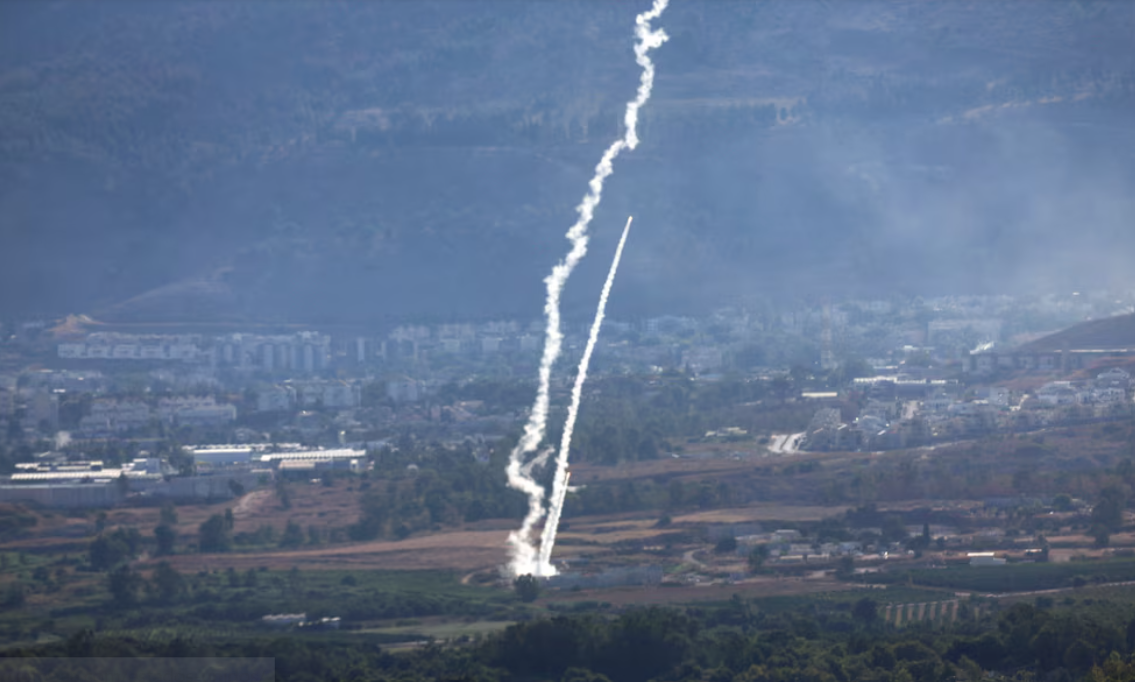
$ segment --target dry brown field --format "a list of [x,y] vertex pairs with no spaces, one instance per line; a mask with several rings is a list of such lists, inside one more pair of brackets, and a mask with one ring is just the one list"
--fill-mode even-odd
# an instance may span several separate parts
[[[378,541],[333,545],[306,549],[208,555],[178,555],[169,559],[180,570],[201,570],[232,567],[241,570],[266,566],[272,569],[289,569],[295,565],[305,570],[404,569],[443,569],[474,571],[500,566],[507,560],[506,541],[508,533],[517,523],[511,523],[473,524],[469,527],[416,536],[399,541]],[[654,527],[657,519],[652,515],[617,514],[570,519],[569,528],[558,535],[563,542],[554,556],[561,558],[606,551],[617,542],[652,537],[668,531]],[[847,507],[794,507],[770,504],[750,507],[700,512],[674,516],[675,526],[772,520],[807,521],[841,513]],[[251,530],[278,507],[273,495],[260,490],[245,497],[259,496],[246,517],[237,516],[237,532],[245,525]]]
[[296,566],[302,570],[407,570],[420,569],[479,570],[501,565],[506,559],[505,545],[507,533],[503,531],[453,531],[408,538],[400,541],[375,541],[326,546],[308,549],[241,553],[176,555],[167,559],[179,570],[192,571],[234,568],[238,570],[265,567],[274,570],[285,570]]
[[[180,539],[195,538],[200,525],[211,516],[233,509],[234,533],[251,532],[264,525],[271,526],[279,532],[292,520],[306,529],[309,525],[324,529],[348,526],[358,520],[359,513],[358,493],[353,484],[338,482],[332,487],[307,483],[290,484],[292,508],[284,510],[272,489],[264,489],[251,492],[238,499],[210,504],[189,504],[177,506],[178,522],[175,527]],[[83,532],[92,533],[97,512],[92,510],[82,515],[69,515],[64,511],[38,512],[39,522],[31,530],[31,537],[0,543],[0,550],[18,551],[62,547],[88,541]],[[117,526],[134,527],[148,537],[159,523],[160,510],[157,506],[123,507],[107,510],[107,528],[112,529]]]
[[[769,456],[758,445],[750,444],[707,444],[696,448],[717,453],[716,457],[688,456],[609,467],[584,464],[573,466],[573,483],[606,482],[634,479],[690,478],[736,480],[767,486],[785,494],[746,506],[672,514],[670,527],[656,527],[662,511],[637,512],[567,519],[555,555],[557,559],[612,551],[623,541],[648,541],[651,537],[712,524],[794,522],[814,521],[844,513],[852,504],[822,506],[788,494],[864,467],[914,455],[920,466],[955,456],[969,456],[974,444],[946,446],[932,452],[794,454]],[[447,569],[465,573],[495,568],[506,561],[505,538],[518,524],[518,519],[494,519],[396,541],[341,543],[284,551],[234,552],[222,555],[178,555],[171,560],[181,570],[224,568],[341,569]],[[211,516],[232,508],[236,534],[252,532],[267,524],[280,532],[289,521],[323,530],[346,527],[358,520],[360,491],[357,482],[337,481],[333,487],[307,483],[290,483],[292,507],[284,510],[273,489],[255,491],[237,500],[206,505],[179,505],[177,531],[182,543],[195,542],[199,525]],[[58,512],[40,513],[39,523],[25,539],[0,544],[0,551],[39,551],[84,552],[93,532],[95,512],[74,516]],[[1106,438],[1085,429],[1062,429],[1046,433],[1045,443],[1063,453],[1061,457],[1111,455],[1120,444],[1118,438]],[[108,511],[107,526],[133,526],[149,537],[159,522],[158,507],[127,507]],[[971,500],[900,499],[879,504],[880,509],[898,510],[925,507],[962,509],[982,504]],[[1006,437],[982,443],[983,456],[1013,459],[1018,448],[1031,445],[1035,435],[1026,438]],[[1088,540],[1079,535],[1051,538],[1054,561],[1066,560],[1083,549],[1064,551],[1063,544],[1084,547]],[[822,459],[823,468],[810,474],[777,473],[782,465]],[[1135,536],[1119,533],[1112,538],[1112,545],[1132,546]],[[750,450],[757,454],[735,458],[727,453]],[[916,485],[905,494],[922,492],[926,486]],[[1007,471],[1018,465],[1006,463]]]
[[[495,519],[397,541],[379,541],[325,545],[311,548],[217,554],[183,554],[168,558],[174,566],[183,571],[254,568],[320,570],[441,569],[467,572],[491,570],[507,561],[506,536],[517,524],[517,520]],[[715,524],[780,521],[787,522],[813,521],[843,513],[849,505],[827,506],[763,503],[741,507],[675,514],[669,528],[657,528],[659,512],[641,512],[570,518],[561,534],[555,557],[562,559],[612,551],[617,542],[643,540],[680,529]],[[177,530],[182,542],[195,540],[198,526],[211,516],[232,508],[236,533],[251,532],[266,524],[280,531],[291,520],[304,527],[341,528],[357,521],[359,492],[355,486],[341,481],[332,487],[303,483],[291,484],[292,509],[283,509],[273,489],[254,490],[237,500],[207,505],[179,505]],[[32,537],[0,544],[0,551],[32,550],[84,551],[94,526],[94,513],[79,518],[55,513],[43,515]],[[160,510],[154,506],[109,510],[107,527],[132,526],[148,536],[159,522]],[[655,471],[650,465],[660,464],[684,470],[689,463],[678,460],[626,468],[625,474]],[[721,472],[739,464],[733,460],[699,462],[716,464]]]
[[[626,462],[613,466],[586,463],[574,464],[571,468],[573,484],[655,478],[666,479],[696,476],[700,478],[716,478],[739,472],[751,473],[755,468],[790,462],[818,460],[837,461],[842,453],[806,453],[770,454],[765,447],[749,443],[727,444],[708,444],[690,445],[691,450],[680,457],[634,462]],[[851,456],[868,457],[861,453],[855,453]],[[741,453],[738,457],[731,456],[733,452]]]

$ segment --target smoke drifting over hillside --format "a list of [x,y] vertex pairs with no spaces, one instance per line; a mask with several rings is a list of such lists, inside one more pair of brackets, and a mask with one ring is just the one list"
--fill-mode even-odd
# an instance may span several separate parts
[[[606,142],[622,133],[622,105],[635,80],[625,34],[636,8],[624,3],[161,3],[139,12],[136,3],[5,3],[0,21],[0,313],[91,311],[108,318],[238,318],[365,322],[403,317],[530,315],[542,298],[531,286],[558,258],[561,218],[570,213]],[[652,226],[637,237],[611,315],[696,310],[735,296],[1030,291],[1133,285],[1125,265],[1135,247],[1129,187],[1135,179],[1135,146],[1130,113],[1135,105],[1135,6],[1129,3],[690,2],[671,10],[662,23],[672,38],[659,58],[654,100],[640,122],[643,143],[609,183],[607,209]],[[587,319],[604,265],[584,263],[564,301],[565,315]],[[593,247],[613,250],[615,234],[602,234]]]

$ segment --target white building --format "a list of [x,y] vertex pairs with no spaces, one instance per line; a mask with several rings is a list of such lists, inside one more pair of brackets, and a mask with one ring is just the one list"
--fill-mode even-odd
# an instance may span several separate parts
[[355,472],[365,471],[368,466],[365,450],[344,449],[314,450],[303,450],[284,452],[266,453],[259,456],[259,462],[263,465],[272,467],[282,472],[293,471],[311,471],[325,469],[340,469]]
[[1001,566],[1006,564],[1006,558],[996,557],[994,553],[990,552],[972,552],[968,554],[970,566],[977,567],[984,567]]
[[802,537],[800,531],[793,529],[778,529],[772,533],[770,538],[772,542],[789,542],[800,539]]
[[63,343],[58,345],[58,357],[66,359],[81,359],[87,357],[87,348],[86,344],[80,343]]
[[86,346],[86,357],[93,359],[108,359],[112,357],[112,347],[108,345],[94,344],[90,344]]
[[198,465],[206,465],[210,467],[217,467],[247,465],[252,461],[254,454],[253,447],[237,446],[219,446],[217,447],[203,447],[191,449],[190,453]]
[[157,345],[141,345],[139,355],[140,359],[154,360],[165,359],[166,355],[166,350],[163,346]]
[[1068,405],[1077,404],[1083,402],[1083,397],[1080,392],[1067,381],[1054,381],[1046,384],[1036,391],[1036,398],[1042,403],[1048,405]]
[[1094,384],[1098,387],[1108,387],[1126,389],[1130,387],[1131,383],[1131,378],[1129,373],[1122,369],[1118,368],[1111,368],[1097,376]]
[[854,424],[858,428],[866,434],[874,435],[886,429],[889,425],[887,421],[880,417],[868,414],[863,414],[856,418]]
[[109,359],[129,361],[150,361],[179,360],[185,362],[196,362],[203,358],[200,353],[201,336],[195,335],[140,335],[103,332],[96,332],[88,335],[84,342],[71,342],[59,344],[57,348],[58,356],[65,359]]
[[[231,366],[245,370],[260,369],[267,371],[290,370],[312,373],[325,369],[330,365],[331,351],[331,336],[314,332],[298,332],[290,335],[267,335],[233,334],[218,338],[212,352],[213,361],[218,365]],[[362,349],[365,353],[365,342]]]
[[135,359],[140,357],[140,348],[138,344],[118,344],[113,347],[112,356],[115,359]]
[[1095,388],[1092,392],[1092,398],[1095,402],[1102,403],[1120,403],[1126,401],[1126,390],[1122,388],[1107,387],[1103,388]]

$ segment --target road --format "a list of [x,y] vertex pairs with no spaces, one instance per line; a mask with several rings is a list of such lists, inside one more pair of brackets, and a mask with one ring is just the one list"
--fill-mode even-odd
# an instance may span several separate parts
[[1070,586],[1057,588],[1019,592],[993,593],[980,594],[981,597],[995,599],[999,600],[1004,599],[1051,595],[1081,590],[1091,588],[1126,587],[1135,585],[1135,581],[1119,581],[1121,582],[1097,583],[1091,583],[1081,586]]
[[699,550],[689,550],[683,554],[683,562],[694,566],[699,570],[705,571],[710,569],[709,567],[695,557],[695,552]]

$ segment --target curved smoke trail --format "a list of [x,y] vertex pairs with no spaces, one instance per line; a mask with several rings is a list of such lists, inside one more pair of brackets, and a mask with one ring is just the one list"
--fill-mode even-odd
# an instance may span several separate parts
[[587,229],[601,198],[604,181],[613,171],[612,163],[624,148],[633,149],[638,145],[637,126],[638,112],[650,97],[654,75],[654,66],[648,56],[649,50],[659,47],[668,38],[662,29],[651,29],[650,22],[659,17],[668,4],[668,0],[655,0],[650,11],[637,15],[635,33],[638,40],[634,47],[636,63],[643,69],[636,98],[627,104],[624,121],[626,130],[623,138],[615,141],[604,153],[589,184],[589,190],[576,210],[580,216],[565,236],[572,245],[565,259],[556,265],[545,280],[547,293],[544,311],[547,319],[545,343],[538,373],[537,395],[521,438],[511,453],[506,472],[509,486],[528,495],[528,511],[519,529],[510,533],[508,540],[511,554],[510,571],[515,575],[545,573],[537,562],[537,552],[530,538],[533,526],[544,514],[543,504],[544,489],[531,476],[532,467],[525,464],[526,457],[535,451],[545,435],[549,404],[549,392],[551,371],[561,351],[563,336],[561,332],[559,302],[564,285],[576,266],[586,253],[588,240]]
[[579,364],[572,394],[571,401],[556,461],[556,470],[548,516],[544,526],[539,550],[538,565],[546,576],[554,574],[550,559],[567,490],[567,466],[574,427],[578,414],[583,386],[586,380],[590,359],[594,350],[605,314],[605,310],[633,217],[629,217],[619,242],[602,291],[587,343]]

